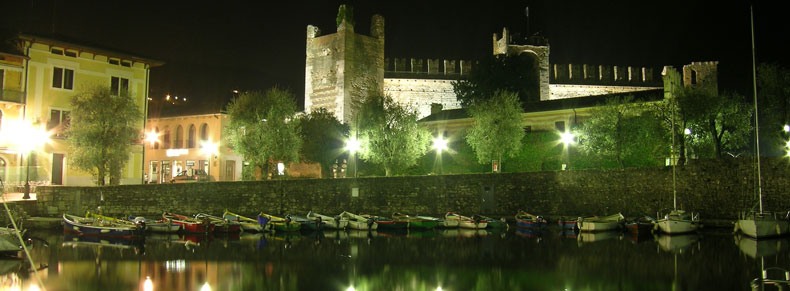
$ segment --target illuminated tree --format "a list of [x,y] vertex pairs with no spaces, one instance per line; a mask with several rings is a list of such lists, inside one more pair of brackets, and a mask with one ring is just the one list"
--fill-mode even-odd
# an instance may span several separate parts
[[71,99],[70,124],[66,131],[70,143],[69,152],[71,166],[89,173],[95,177],[98,185],[105,185],[105,179],[109,178],[110,184],[116,185],[120,183],[121,172],[129,158],[130,148],[132,144],[139,141],[140,130],[137,126],[142,117],[137,105],[126,90],[117,95],[107,86],[95,86],[84,89]]
[[340,154],[344,145],[344,137],[347,136],[349,130],[347,125],[340,123],[334,115],[325,108],[319,108],[302,117],[300,123],[303,142],[302,153],[302,157],[310,161],[318,162],[322,165],[322,170],[326,173],[331,172],[331,166]]
[[516,94],[508,91],[498,91],[489,99],[476,101],[468,109],[470,115],[474,120],[473,125],[468,129],[466,137],[467,143],[474,149],[479,163],[484,164],[497,160],[501,162],[503,157],[513,157],[518,153],[521,146],[521,141],[524,136],[524,131],[522,123],[522,107]]
[[[229,122],[226,128],[227,135],[226,140],[236,152],[242,155],[247,162],[264,172],[274,173],[276,169],[276,163],[281,162],[285,164],[298,161],[298,156],[302,145],[302,141],[299,129],[299,119],[295,118],[296,106],[293,95],[289,92],[275,87],[265,92],[243,92],[227,106],[227,113],[229,117]],[[256,179],[261,179],[261,175],[256,175]]]
[[482,60],[471,68],[468,78],[453,82],[453,89],[463,107],[468,107],[478,100],[486,100],[492,98],[499,91],[505,90],[516,94],[518,100],[523,104],[540,101],[539,82],[537,65],[534,59],[523,55],[511,55],[507,56],[501,55],[494,56],[492,55]]
[[352,132],[357,131],[357,138],[361,143],[360,157],[373,163],[381,165],[384,169],[386,176],[402,173],[407,168],[417,164],[417,159],[425,153],[430,143],[430,132],[417,122],[417,113],[402,107],[393,101],[391,97],[376,93],[372,93],[362,99],[354,103],[355,110],[354,123],[352,127]]

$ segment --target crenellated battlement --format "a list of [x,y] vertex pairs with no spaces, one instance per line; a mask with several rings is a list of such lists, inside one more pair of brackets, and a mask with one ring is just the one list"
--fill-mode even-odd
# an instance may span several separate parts
[[469,74],[475,62],[468,60],[451,60],[429,59],[403,58],[385,58],[385,74],[392,75],[392,74],[399,75],[399,74],[410,75],[417,74],[425,76],[441,76],[458,78]]
[[555,84],[580,84],[603,85],[618,85],[639,86],[660,87],[661,83],[660,70],[650,67],[625,66],[615,65],[566,64],[552,64],[550,67],[550,83]]

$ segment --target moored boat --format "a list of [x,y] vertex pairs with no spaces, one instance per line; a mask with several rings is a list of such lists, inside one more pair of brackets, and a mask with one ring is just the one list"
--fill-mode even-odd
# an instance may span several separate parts
[[349,220],[348,226],[350,229],[363,230],[374,230],[378,229],[378,224],[375,220],[371,218],[367,218],[363,216],[348,212],[349,211],[345,211],[340,214],[341,217],[345,217]]
[[213,232],[214,228],[214,224],[208,219],[197,219],[193,217],[167,212],[163,212],[163,219],[172,221],[172,223],[176,224],[181,225],[182,231],[189,233],[206,233]]
[[452,220],[457,221],[458,228],[469,229],[483,229],[488,226],[488,222],[482,219],[475,219],[471,217],[465,216],[452,212],[448,212],[445,216],[445,220]]
[[222,217],[228,220],[239,223],[241,228],[245,232],[261,232],[265,229],[268,219],[255,219],[247,217],[225,210]]
[[342,217],[339,215],[335,217],[328,216],[316,213],[311,211],[305,216],[309,219],[318,221],[323,224],[324,229],[331,229],[342,230],[346,228],[348,224],[348,218]]
[[655,225],[655,221],[652,217],[646,216],[642,216],[631,219],[625,221],[625,227],[626,231],[633,235],[643,235],[648,234],[653,232]]
[[578,223],[577,219],[573,219],[565,217],[559,217],[561,218],[557,219],[557,223],[563,231],[573,231],[578,230]]
[[293,221],[297,222],[301,224],[301,230],[322,230],[323,228],[323,223],[317,220],[314,220],[309,218],[305,216],[302,216],[290,214],[285,217],[290,217],[292,221]]
[[610,215],[601,217],[597,216],[585,217],[579,217],[577,220],[578,227],[580,231],[604,231],[615,230],[620,229],[622,225],[624,220],[624,216],[620,213]]
[[547,222],[542,216],[538,215],[531,214],[523,210],[519,210],[515,216],[516,226],[520,228],[540,228],[546,226]]
[[781,237],[787,235],[790,230],[790,212],[786,213],[779,213],[764,211],[760,212],[756,211],[748,211],[739,213],[739,217],[734,226],[734,233],[740,233],[753,238],[764,238]]
[[487,228],[492,229],[505,229],[505,230],[509,229],[509,225],[504,217],[497,219],[490,217],[482,215],[476,215],[472,218],[474,218],[480,219],[486,222],[487,222]]
[[14,253],[22,250],[22,245],[19,238],[22,238],[26,230],[18,230],[12,227],[0,227],[0,254]]
[[89,236],[101,236],[131,239],[138,238],[144,234],[144,228],[140,225],[132,225],[115,221],[98,219],[99,218],[88,218],[63,213],[64,232],[78,235]]
[[397,212],[392,215],[393,220],[398,221],[406,222],[409,229],[422,230],[427,230],[436,228],[440,224],[441,220],[437,218],[425,216],[412,216]]
[[684,211],[686,210],[676,209],[672,209],[665,214],[662,218],[657,220],[655,224],[654,230],[668,234],[679,234],[695,232],[700,228],[700,222],[698,214]]
[[269,221],[266,224],[266,230],[274,231],[279,232],[288,232],[299,231],[301,228],[301,223],[294,221],[289,217],[284,218],[268,214],[261,212],[259,215],[259,220],[263,218]]
[[203,213],[195,214],[195,218],[199,220],[204,220],[208,219],[213,226],[213,231],[223,233],[237,233],[241,232],[241,224],[237,222],[226,219],[222,217],[212,215]]
[[134,223],[142,223],[145,227],[146,232],[167,233],[178,233],[181,229],[181,225],[173,223],[171,220],[161,219],[155,220],[140,216],[130,216],[128,220]]

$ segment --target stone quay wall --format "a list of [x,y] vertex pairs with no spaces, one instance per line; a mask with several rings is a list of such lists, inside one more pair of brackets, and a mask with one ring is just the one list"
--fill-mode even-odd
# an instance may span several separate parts
[[[208,183],[129,185],[96,187],[38,186],[36,202],[22,204],[30,216],[58,217],[63,213],[80,214],[101,208],[104,214],[118,217],[130,215],[156,216],[165,211],[187,214],[205,213],[221,215],[225,209],[239,214],[252,216],[260,212],[278,215],[291,214],[304,215],[310,211],[328,215],[336,215],[343,211],[389,216],[394,212],[439,216],[449,211],[470,215],[479,214],[512,218],[519,209],[549,217],[601,215],[620,212],[629,217],[646,214],[654,216],[658,210],[673,207],[672,167],[663,168],[612,170],[580,170],[545,172],[353,178],[337,179],[304,179]],[[700,213],[702,219],[735,219],[738,212],[756,205],[755,169],[748,160],[728,160],[712,162],[693,161],[691,165],[676,168],[676,185],[679,207]],[[790,166],[785,158],[762,162],[762,189],[766,210],[787,211],[790,207]]]

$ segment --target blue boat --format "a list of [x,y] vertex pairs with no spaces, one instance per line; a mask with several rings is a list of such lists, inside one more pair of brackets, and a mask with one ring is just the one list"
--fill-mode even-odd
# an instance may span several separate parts
[[63,214],[64,232],[74,234],[81,236],[98,236],[119,238],[134,239],[143,236],[145,230],[142,224],[138,225],[132,225],[119,223],[114,221],[83,217],[67,214]]

